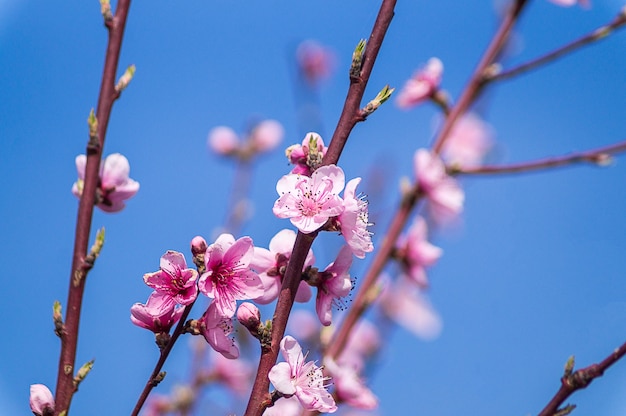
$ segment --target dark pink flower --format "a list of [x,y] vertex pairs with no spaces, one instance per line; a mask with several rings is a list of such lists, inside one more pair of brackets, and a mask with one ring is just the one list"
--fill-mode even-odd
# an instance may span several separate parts
[[[108,156],[100,166],[100,180],[98,186],[96,197],[96,206],[106,212],[117,212],[122,210],[125,206],[125,200],[129,199],[135,195],[139,189],[139,183],[129,178],[130,167],[127,158],[117,152]],[[78,179],[71,189],[74,195],[80,198],[82,194],[84,185],[86,163],[87,159],[85,155],[80,155],[76,157],[76,164],[78,175]]]
[[425,268],[434,265],[441,256],[443,251],[439,248],[429,243],[427,239],[428,235],[426,222],[421,216],[416,217],[407,234],[399,239],[398,245],[398,249],[401,256],[401,263],[406,271],[408,277],[422,287],[426,287],[428,284]]
[[152,273],[148,273],[144,275],[144,282],[150,287],[160,293],[171,297],[177,303],[187,305],[193,302],[196,298],[198,294],[198,290],[196,284],[198,278],[198,274],[196,270],[188,268],[183,254],[175,251],[168,251],[161,257],[160,264],[160,270]]
[[407,81],[402,89],[397,96],[396,103],[401,109],[408,109],[422,102],[432,96],[437,90],[441,82],[443,70],[443,63],[437,58],[431,58],[424,67],[417,71],[412,78]]
[[202,330],[202,334],[208,343],[212,346],[214,350],[218,352],[228,359],[236,359],[239,355],[239,350],[235,342],[234,338],[230,336],[233,331],[232,317],[225,316],[221,312],[216,301],[213,300],[203,315],[200,320]]
[[334,400],[328,392],[324,383],[327,379],[324,375],[321,368],[316,366],[313,361],[305,362],[305,357],[299,344],[292,336],[285,336],[280,343],[281,352],[286,362],[281,362],[273,366],[268,375],[271,382],[278,391],[285,395],[295,395],[306,410],[312,410],[320,412],[327,412],[331,413],[337,410]]
[[138,326],[149,330],[155,333],[169,332],[173,324],[179,320],[183,312],[183,307],[176,308],[176,303],[172,297],[155,291],[150,296],[145,304],[137,303],[131,307],[131,318],[132,323]]
[[290,173],[299,174],[307,176],[311,176],[312,172],[320,166],[327,149],[320,135],[314,132],[308,132],[305,136],[301,144],[292,145],[286,149],[286,155],[290,162],[295,166]]
[[31,410],[35,416],[50,416],[54,414],[55,404],[54,397],[48,387],[42,384],[34,384],[30,386],[30,392],[29,401]]
[[349,272],[353,259],[351,249],[347,246],[343,246],[337,256],[336,260],[327,267],[324,271],[319,273],[320,281],[318,284],[318,289],[316,301],[316,310],[321,323],[326,326],[331,325],[332,315],[332,306],[336,305],[343,307],[342,302],[342,298],[348,295],[352,288],[352,283]]
[[236,300],[247,300],[257,298],[263,294],[263,285],[258,275],[249,267],[254,255],[254,247],[251,237],[243,237],[235,241],[234,237],[229,234],[221,234],[214,243],[209,246],[205,255],[206,272],[200,277],[199,284],[200,291],[207,296],[215,299],[215,304],[219,314],[228,317],[234,316],[237,307]]
[[355,178],[348,182],[345,189],[343,200],[344,210],[338,217],[341,233],[354,255],[358,258],[364,258],[366,253],[370,252],[374,249],[370,233],[367,228],[370,224],[368,218],[368,202],[364,197],[356,195],[356,188],[362,178]]

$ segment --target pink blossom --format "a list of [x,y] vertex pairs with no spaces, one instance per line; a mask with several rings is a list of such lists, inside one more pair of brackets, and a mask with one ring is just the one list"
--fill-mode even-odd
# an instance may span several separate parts
[[366,319],[360,319],[350,334],[346,346],[337,361],[343,364],[349,363],[359,371],[363,368],[365,360],[379,350],[381,346],[381,336],[376,326]]
[[319,167],[326,152],[327,148],[324,144],[323,140],[320,135],[314,132],[308,132],[305,136],[301,144],[292,145],[286,149],[286,155],[290,162],[295,166],[290,173],[297,174],[301,174],[307,176],[311,176],[312,172]]
[[560,6],[570,7],[576,4],[579,4],[584,7],[590,7],[591,5],[589,0],[548,0],[551,1],[551,2]]
[[272,150],[281,142],[284,135],[284,128],[277,120],[264,120],[255,126],[252,131],[249,139],[257,152],[266,152]]
[[54,397],[48,387],[42,384],[34,384],[30,386],[30,391],[29,402],[31,410],[36,416],[50,416],[54,414],[55,404]]
[[401,256],[401,263],[406,270],[409,277],[420,286],[424,287],[428,286],[428,282],[424,267],[429,267],[435,264],[442,254],[442,249],[429,243],[427,239],[428,235],[426,222],[421,216],[416,217],[407,234],[399,240],[399,252]]
[[324,383],[327,379],[324,375],[321,368],[317,367],[313,361],[306,362],[299,343],[292,336],[285,336],[280,343],[281,352],[286,362],[282,362],[274,365],[270,371],[268,376],[271,382],[277,390],[284,395],[295,395],[306,410],[313,410],[321,412],[334,412],[338,409],[333,399],[326,389]]
[[[278,296],[288,261],[290,257],[295,243],[296,233],[292,230],[285,229],[278,232],[270,241],[269,246],[269,250],[258,247],[254,247],[254,256],[251,267],[258,272],[264,288],[263,295],[253,300],[261,304],[266,304],[275,300]],[[306,282],[302,281],[299,286],[295,300],[298,302],[307,302],[311,297],[311,288]],[[315,259],[312,250],[309,250],[304,264],[303,269],[314,264]]]
[[378,404],[378,399],[364,383],[364,381],[359,377],[357,369],[348,364],[339,364],[330,358],[325,358],[324,362],[326,370],[332,377],[336,395],[339,400],[349,405],[360,409],[369,410],[377,408]]
[[188,268],[183,254],[175,251],[167,251],[161,258],[159,271],[145,274],[143,278],[146,284],[160,293],[171,297],[177,303],[187,305],[193,302],[196,298],[198,294],[198,290],[196,286],[196,281],[198,278],[198,274],[196,270]]
[[318,168],[310,177],[294,174],[289,174],[284,176],[278,181],[276,189],[280,197],[275,203],[273,211],[278,218],[289,218],[294,226],[304,233],[310,233],[322,227],[330,217],[337,216],[343,212],[343,202],[338,194],[343,190],[345,183],[343,170],[335,165],[329,165]]
[[132,323],[138,326],[149,330],[157,334],[163,332],[168,333],[174,323],[179,320],[183,312],[183,307],[176,308],[176,303],[171,296],[154,291],[150,296],[145,304],[137,303],[131,307],[131,318]]
[[216,301],[212,301],[208,308],[203,315],[200,320],[202,330],[202,334],[208,343],[212,346],[214,350],[218,352],[228,359],[236,359],[239,355],[239,350],[236,345],[233,337],[229,337],[233,331],[232,317],[225,316],[222,314]]
[[290,315],[287,328],[296,338],[301,339],[305,343],[315,342],[315,339],[319,340],[320,330],[321,329],[318,317],[307,309],[294,309]]
[[236,394],[242,396],[250,392],[252,378],[255,369],[253,368],[251,363],[241,358],[235,360],[227,358],[220,354],[212,354],[211,357],[213,376],[219,381],[224,384],[232,391]]
[[463,116],[458,120],[444,143],[442,154],[449,163],[466,167],[472,167],[480,164],[487,153],[493,146],[493,140],[494,132],[490,125],[483,121],[475,114],[470,113]]
[[343,246],[337,256],[336,260],[327,267],[324,271],[319,274],[320,278],[316,301],[316,310],[321,323],[326,326],[331,325],[332,315],[332,306],[336,305],[343,307],[341,299],[349,294],[352,288],[352,283],[349,272],[353,260],[351,249],[347,246]]
[[457,181],[448,175],[443,161],[436,155],[425,149],[419,149],[415,154],[414,160],[416,177],[421,190],[425,193],[429,200],[431,213],[435,219],[441,222],[446,222],[458,216],[462,211],[464,199],[464,194]]
[[343,201],[344,207],[344,211],[339,215],[338,220],[340,224],[341,233],[354,255],[358,258],[364,258],[366,253],[373,251],[373,245],[370,233],[367,228],[370,224],[368,218],[368,202],[363,196],[356,196],[356,188],[362,178],[355,178],[348,182],[345,189]]
[[205,256],[206,271],[200,278],[198,283],[200,291],[210,298],[214,298],[218,313],[227,317],[231,317],[236,313],[236,300],[244,300],[253,299],[263,294],[263,286],[257,274],[249,268],[255,250],[251,237],[243,237],[235,241],[234,237],[229,234],[221,234],[214,243],[208,247]]
[[[108,156],[100,166],[99,182],[96,194],[96,206],[106,212],[117,212],[122,210],[125,206],[125,200],[129,199],[135,195],[139,189],[139,183],[129,178],[130,167],[127,158],[117,152]],[[72,188],[72,193],[76,196],[80,198],[83,191],[87,158],[85,155],[78,155],[75,160],[78,174],[78,180],[74,184]]]
[[315,84],[319,81],[329,76],[332,70],[334,63],[334,56],[330,50],[315,41],[308,40],[301,43],[296,50],[296,56],[299,67],[306,80],[311,84]]
[[232,128],[225,126],[219,126],[212,129],[209,133],[207,141],[209,148],[219,155],[229,155],[235,152],[240,147],[240,141],[238,136]]
[[422,102],[432,96],[436,91],[440,85],[443,71],[443,63],[437,58],[431,58],[426,65],[414,74],[412,78],[407,81],[402,89],[399,93],[396,99],[396,104],[403,109],[408,109]]
[[299,416],[303,413],[303,409],[298,400],[296,396],[291,396],[290,398],[284,397],[277,401],[273,406],[268,408],[264,411],[263,416]]

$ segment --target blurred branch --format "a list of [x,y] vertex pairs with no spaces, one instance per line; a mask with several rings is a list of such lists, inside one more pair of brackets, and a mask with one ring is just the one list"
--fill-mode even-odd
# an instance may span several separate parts
[[[115,90],[116,75],[126,20],[131,0],[118,0],[115,16],[109,19],[105,18],[105,25],[108,29],[109,39],[106,54],[96,116],[97,122],[97,134],[94,139],[89,141],[86,149],[87,157],[85,172],[84,188],[79,203],[74,245],[65,323],[65,330],[61,337],[61,349],[57,375],[55,416],[63,412],[68,414],[72,397],[77,388],[74,382],[74,371],[81,309],[87,271],[90,267],[86,259],[93,213],[99,177],[100,163],[106,132],[111,111],[114,102],[119,96],[119,92]],[[80,275],[81,279],[76,279],[76,275]]]
[[537,416],[553,416],[567,414],[576,406],[568,405],[561,409],[559,408],[569,396],[578,390],[586,388],[594,379],[602,376],[605,371],[623,357],[626,353],[626,342],[616,349],[606,358],[598,364],[593,364],[589,366],[573,372],[573,359],[570,365],[566,366],[565,374],[561,379],[561,387],[548,404]]
[[[295,297],[300,280],[302,269],[309,250],[317,234],[305,234],[298,232],[279,295],[272,325],[272,338],[271,347],[262,350],[257,373],[245,416],[260,416],[271,401],[269,393],[269,384],[268,373],[276,362],[280,344]],[[351,69],[350,84],[342,112],[335,130],[327,152],[323,160],[323,165],[336,164],[352,130],[357,123],[364,120],[360,108],[364,93],[377,56],[388,28],[394,15],[396,0],[383,0],[368,42],[359,64],[362,68],[357,76],[357,70]]]

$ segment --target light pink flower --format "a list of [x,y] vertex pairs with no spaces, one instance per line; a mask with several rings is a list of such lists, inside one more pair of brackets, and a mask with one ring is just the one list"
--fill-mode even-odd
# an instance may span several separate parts
[[352,283],[349,272],[353,260],[351,249],[347,246],[343,246],[337,256],[336,260],[327,267],[324,271],[319,273],[320,281],[318,284],[318,289],[316,301],[316,310],[321,323],[326,326],[331,325],[332,315],[332,306],[335,305],[343,308],[342,298],[348,295],[352,288]]
[[249,139],[257,152],[266,152],[275,148],[282,141],[284,134],[284,128],[277,120],[264,120],[255,126],[252,131]]
[[336,395],[340,402],[344,402],[349,405],[361,409],[372,410],[378,407],[378,399],[366,385],[359,375],[357,370],[349,364],[339,364],[327,356],[324,361],[325,368],[332,377]]
[[160,270],[156,272],[144,274],[144,282],[150,287],[160,293],[171,297],[177,303],[187,305],[193,302],[196,298],[198,294],[198,290],[196,284],[198,278],[198,274],[196,270],[188,268],[183,254],[175,251],[168,251],[160,258]]
[[53,415],[55,407],[55,402],[54,397],[48,387],[42,384],[34,384],[30,386],[30,391],[29,402],[31,410],[36,416],[49,416]]
[[288,320],[287,330],[291,333],[298,339],[302,340],[305,344],[317,341],[319,341],[320,330],[321,328],[318,316],[307,309],[293,309]]
[[494,132],[492,127],[474,114],[468,113],[460,118],[454,126],[450,134],[445,141],[442,153],[444,157],[450,164],[459,165],[463,167],[472,167],[480,164],[487,153],[493,146],[493,140]]
[[240,396],[250,393],[252,377],[255,371],[251,363],[241,358],[235,360],[227,358],[220,354],[212,354],[211,357],[212,367],[211,367],[214,377],[219,381],[227,386],[231,391]]
[[257,274],[248,267],[254,255],[254,247],[251,237],[243,237],[235,241],[234,237],[229,234],[221,234],[214,243],[208,247],[205,256],[206,272],[200,277],[198,285],[201,292],[207,296],[215,299],[216,308],[221,315],[231,317],[236,313],[236,300],[244,300],[253,299],[263,294],[263,286]]
[[305,135],[301,145],[299,144],[289,146],[286,150],[286,155],[290,162],[295,166],[290,173],[297,174],[301,174],[307,176],[311,176],[312,172],[319,167],[326,152],[327,148],[324,144],[323,140],[320,135],[314,132],[310,132]]
[[419,149],[415,154],[414,158],[416,178],[422,191],[426,194],[430,204],[430,211],[436,221],[445,222],[455,218],[461,213],[463,206],[464,198],[464,194],[457,181],[448,175],[443,161],[436,155],[425,149]]
[[401,109],[408,109],[422,102],[432,96],[436,91],[440,85],[443,71],[443,63],[437,58],[431,58],[426,65],[415,73],[412,78],[407,81],[402,89],[397,96],[396,103]]
[[277,401],[273,406],[268,408],[264,411],[263,416],[299,416],[303,413],[303,409],[298,400],[296,396],[291,396],[290,398],[284,397]]
[[238,136],[232,128],[225,126],[219,126],[214,128],[209,132],[207,142],[208,147],[216,153],[220,155],[229,155],[235,152],[240,146],[240,141]]
[[324,383],[327,379],[324,375],[321,368],[316,366],[313,361],[306,362],[299,343],[292,336],[285,336],[280,343],[281,352],[286,362],[282,362],[274,365],[270,371],[268,376],[271,382],[278,391],[285,395],[295,395],[306,410],[313,410],[326,413],[327,412],[332,413],[338,409],[332,397],[328,392]]
[[376,353],[381,348],[381,336],[376,326],[366,319],[360,319],[354,328],[349,337],[345,347],[337,361],[343,364],[350,363],[358,372],[363,369],[366,359]]
[[277,183],[276,189],[280,197],[274,204],[273,213],[280,218],[289,218],[294,226],[304,233],[310,233],[322,227],[330,217],[337,216],[343,212],[343,202],[338,194],[343,190],[345,183],[345,177],[342,169],[334,165],[319,167],[310,177],[294,174],[285,175]]
[[401,257],[401,263],[410,279],[422,287],[428,286],[428,281],[424,267],[429,267],[435,264],[442,254],[442,249],[431,244],[427,240],[428,234],[426,221],[418,215],[413,222],[407,234],[399,239],[398,246]]
[[343,201],[344,207],[344,211],[339,215],[338,220],[340,224],[341,233],[354,255],[358,258],[364,258],[366,253],[370,252],[374,249],[370,233],[367,228],[370,224],[368,218],[368,201],[362,196],[356,196],[356,188],[362,178],[355,178],[348,182],[345,189]]
[[156,334],[165,332],[168,333],[174,323],[179,320],[183,312],[183,307],[176,308],[176,303],[172,297],[155,291],[150,296],[145,304],[137,303],[131,307],[131,318],[132,323],[142,328],[148,329]]
[[576,4],[579,4],[584,7],[590,7],[590,4],[591,5],[589,0],[549,0],[549,1],[560,6],[570,7]]
[[334,55],[330,50],[317,42],[312,40],[308,40],[301,43],[296,50],[296,56],[299,67],[306,80],[311,84],[315,84],[319,81],[329,76],[334,65]]
[[239,355],[239,350],[233,337],[229,337],[233,330],[232,317],[224,316],[221,312],[216,301],[212,301],[208,308],[200,319],[202,334],[208,343],[212,346],[214,350],[218,352],[228,359],[236,359]]
[[[285,229],[278,232],[270,241],[269,246],[269,250],[258,247],[254,247],[254,257],[251,263],[251,267],[258,272],[264,288],[263,295],[253,300],[261,304],[266,304],[275,300],[278,296],[288,261],[290,257],[295,243],[296,233],[292,230]],[[307,302],[311,297],[312,292],[310,287],[306,282],[302,281],[299,286],[296,296],[295,301],[300,302]],[[309,250],[304,264],[303,269],[314,264],[315,260],[312,250]]]
[[[130,167],[127,158],[117,152],[108,156],[100,166],[100,179],[96,193],[96,206],[106,212],[117,212],[122,210],[125,206],[125,200],[129,199],[135,195],[139,189],[139,183],[129,178]],[[85,155],[78,155],[75,160],[78,174],[78,180],[74,184],[72,188],[73,194],[80,198],[82,194],[84,185],[86,163],[87,159]]]

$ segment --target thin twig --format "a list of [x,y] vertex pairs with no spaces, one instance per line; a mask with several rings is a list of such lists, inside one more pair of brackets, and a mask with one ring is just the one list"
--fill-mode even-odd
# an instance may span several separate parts
[[[260,416],[271,401],[269,393],[269,384],[268,373],[277,360],[280,341],[284,335],[285,329],[299,283],[303,265],[309,250],[317,233],[305,234],[298,232],[279,295],[272,325],[272,340],[270,348],[262,350],[256,377],[246,411],[245,416]],[[396,0],[383,0],[368,42],[360,74],[350,78],[350,85],[342,112],[327,152],[323,160],[324,165],[337,163],[351,131],[357,123],[364,120],[360,107],[367,84],[377,56],[388,28],[393,17]]]
[[99,97],[96,117],[98,122],[97,135],[99,140],[94,143],[90,141],[87,147],[87,158],[83,192],[79,202],[68,297],[66,312],[65,327],[61,337],[61,349],[58,368],[55,403],[55,416],[65,411],[68,415],[71,401],[76,388],[73,380],[81,309],[86,277],[85,259],[87,254],[89,238],[99,176],[100,163],[106,132],[111,111],[114,102],[119,96],[119,92],[115,88],[117,68],[127,16],[131,0],[118,0],[115,16],[105,21],[109,36]]

